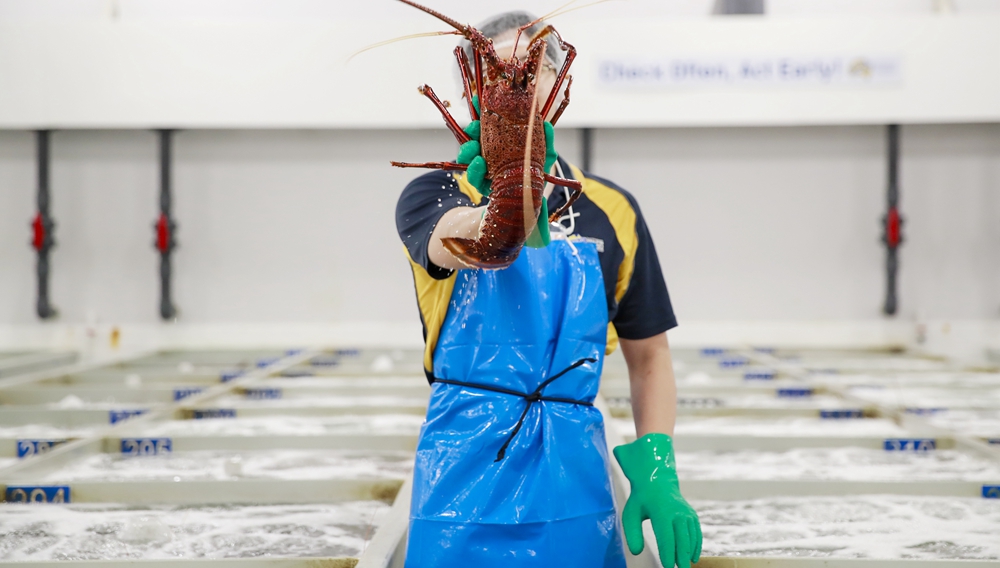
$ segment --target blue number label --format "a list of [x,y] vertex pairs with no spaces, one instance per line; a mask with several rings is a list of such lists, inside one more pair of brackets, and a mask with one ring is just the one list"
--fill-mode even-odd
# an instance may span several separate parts
[[339,364],[339,360],[335,357],[315,357],[310,360],[310,365],[315,366],[336,366]]
[[937,413],[946,411],[946,408],[925,408],[912,407],[904,409],[906,413],[918,415],[929,415]]
[[985,498],[996,499],[1000,499],[1000,485],[984,485],[982,488],[982,496]]
[[143,409],[136,410],[113,410],[109,411],[109,418],[110,424],[115,424],[122,421],[127,420],[133,417],[144,414],[149,410]]
[[884,449],[887,451],[913,451],[918,452],[936,450],[936,439],[904,439],[895,438],[884,440]]
[[772,380],[775,378],[776,374],[773,370],[752,370],[750,371],[746,371],[743,376],[744,380]]
[[723,355],[725,353],[725,349],[721,348],[713,347],[703,348],[700,352],[703,357],[715,357]]
[[260,400],[265,399],[278,399],[282,398],[282,389],[278,388],[249,388],[245,390],[245,396],[250,399]]
[[69,486],[7,486],[5,494],[5,501],[12,503],[70,503],[70,490]]
[[863,418],[863,411],[860,409],[838,409],[834,410],[820,410],[820,417],[823,419],[858,419]]
[[261,368],[271,366],[281,359],[277,357],[270,357],[268,358],[263,358],[256,361],[256,367]]
[[813,395],[814,391],[810,388],[782,388],[777,390],[777,397],[790,398],[809,397]]
[[173,395],[174,401],[179,401],[194,395],[201,393],[203,389],[199,387],[185,387],[181,388],[175,388],[173,391]]
[[220,378],[221,382],[225,383],[235,379],[243,375],[245,371],[241,370],[225,370],[220,373]]
[[33,440],[27,439],[17,440],[17,457],[22,459],[36,455],[44,454],[57,446],[67,442],[67,439],[37,439]]
[[705,397],[697,398],[692,398],[682,397],[678,399],[678,406],[688,408],[719,408],[725,406],[723,399]]
[[197,409],[193,411],[193,419],[236,418],[236,409]]
[[731,357],[723,358],[719,360],[719,366],[722,368],[732,368],[745,366],[749,364],[749,360],[745,357],[736,356],[738,357]]
[[993,439],[988,439],[987,442],[992,445],[1000,445],[1000,438],[991,438]]
[[172,440],[169,438],[122,438],[120,444],[120,450],[123,455],[136,456],[148,456],[164,454],[168,454],[172,452]]

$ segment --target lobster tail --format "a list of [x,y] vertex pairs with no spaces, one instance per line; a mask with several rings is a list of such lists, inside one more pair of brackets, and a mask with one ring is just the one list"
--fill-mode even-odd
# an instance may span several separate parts
[[446,237],[441,239],[443,247],[465,264],[471,267],[487,269],[498,269],[505,268],[514,262],[519,255],[520,249],[514,250],[512,254],[500,254],[495,250],[488,250],[480,240],[461,238]]

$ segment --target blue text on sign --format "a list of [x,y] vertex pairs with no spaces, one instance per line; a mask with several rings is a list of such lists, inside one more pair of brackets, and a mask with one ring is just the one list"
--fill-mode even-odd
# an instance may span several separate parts
[[167,454],[172,452],[172,440],[169,438],[123,438],[120,442],[120,450],[123,455],[136,456],[146,456]]
[[912,439],[894,438],[884,440],[884,449],[887,451],[928,451],[936,449],[936,439]]
[[23,458],[44,454],[59,445],[69,441],[65,439],[23,439],[17,441],[17,458]]
[[7,486],[5,494],[5,500],[10,503],[70,503],[70,486],[32,486],[24,485],[22,486]]

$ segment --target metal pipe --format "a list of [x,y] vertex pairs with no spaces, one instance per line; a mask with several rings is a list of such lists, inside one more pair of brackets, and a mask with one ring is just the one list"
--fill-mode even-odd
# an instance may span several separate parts
[[54,233],[56,224],[51,217],[50,212],[49,172],[50,166],[49,138],[50,132],[46,130],[40,130],[36,132],[37,164],[37,213],[31,224],[33,235],[32,246],[37,252],[37,294],[36,313],[40,319],[50,319],[55,317],[59,312],[51,305],[49,297],[49,275],[50,271],[49,256],[50,250],[55,246]]
[[581,166],[584,171],[590,171],[592,166],[593,146],[593,128],[581,128]]
[[888,125],[887,130],[887,163],[888,169],[887,210],[886,215],[882,218],[883,230],[883,242],[886,246],[887,251],[886,270],[886,294],[883,312],[887,315],[895,315],[898,308],[897,285],[898,261],[898,249],[903,241],[902,232],[903,219],[898,210],[899,194],[899,125]]
[[177,311],[172,301],[171,292],[171,254],[177,245],[175,238],[176,224],[172,218],[171,173],[172,152],[171,154],[172,130],[158,130],[159,146],[160,178],[160,215],[154,226],[156,238],[154,245],[160,255],[160,283],[161,291],[159,311],[162,320],[170,320],[176,317]]

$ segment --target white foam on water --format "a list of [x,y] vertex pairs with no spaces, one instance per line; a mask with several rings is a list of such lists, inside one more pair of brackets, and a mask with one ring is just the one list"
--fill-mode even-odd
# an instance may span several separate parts
[[49,473],[40,480],[46,483],[86,481],[152,481],[159,480],[192,481],[250,479],[311,480],[318,479],[402,479],[413,467],[413,452],[391,451],[375,452],[320,450],[280,450],[262,451],[192,451],[153,456],[124,456],[120,454],[97,454],[69,464],[62,469]]
[[215,436],[219,435],[240,436],[272,435],[381,434],[416,435],[424,420],[424,416],[403,414],[380,414],[376,415],[348,415],[317,417],[276,416],[230,419],[180,420],[152,423],[143,426],[137,435],[145,437],[196,436]]
[[744,501],[692,501],[702,523],[705,556],[771,556],[900,559],[1000,559],[1000,500],[987,499],[872,495],[859,496],[773,498]]
[[272,388],[289,387],[287,392],[294,392],[294,387],[321,388],[340,388],[349,387],[382,388],[426,386],[429,394],[430,388],[423,376],[418,377],[414,376],[407,377],[393,376],[376,377],[326,376],[304,376],[302,377],[272,377],[253,384]]
[[78,504],[74,505],[0,505],[0,559],[11,561],[71,560],[232,558],[277,557],[357,557],[370,540],[389,507],[379,501],[360,501],[336,504],[308,505],[132,507],[123,505]]
[[74,438],[84,437],[89,435],[95,431],[96,427],[65,427],[46,424],[24,424],[26,425],[8,426],[0,426],[0,438],[33,439],[51,439]]
[[326,396],[313,394],[286,398],[268,399],[249,399],[245,396],[231,395],[223,396],[213,400],[211,404],[215,407],[237,408],[244,407],[291,408],[320,407],[337,408],[360,407],[384,407],[388,408],[401,406],[416,407],[425,407],[428,401],[428,397],[358,396]]
[[947,362],[928,359],[901,357],[810,357],[800,360],[794,361],[794,365],[821,372],[834,371],[885,371],[908,372],[945,371],[949,366]]
[[678,471],[681,479],[702,480],[741,479],[766,480],[840,480],[863,481],[950,480],[992,482],[1000,483],[1000,465],[968,454],[950,450],[939,450],[924,452],[894,452],[857,447],[803,448],[780,452],[749,451],[713,452],[677,452]]
[[[683,417],[678,419],[674,434],[681,436],[687,434],[747,436],[793,436],[812,437],[835,436],[906,436],[906,431],[888,419],[864,419],[830,420],[807,418],[760,419],[735,417],[688,418]],[[636,435],[633,419],[614,419],[615,424],[623,434]]]
[[879,374],[867,373],[857,373],[825,375],[821,374],[809,376],[809,382],[814,383],[845,386],[850,385],[877,385],[885,388],[894,387],[900,387],[904,388],[937,386],[944,387],[977,388],[995,388],[1000,387],[1000,374],[994,373],[936,372],[914,373],[901,373],[892,372]]
[[854,387],[849,390],[850,394],[864,400],[881,404],[902,407],[937,408],[988,408],[995,407],[1000,409],[1000,390],[964,389],[960,390],[936,388],[904,388],[894,387],[888,388]]
[[942,412],[937,412],[927,417],[928,422],[934,426],[950,430],[971,436],[1000,439],[1000,410],[949,410]]

